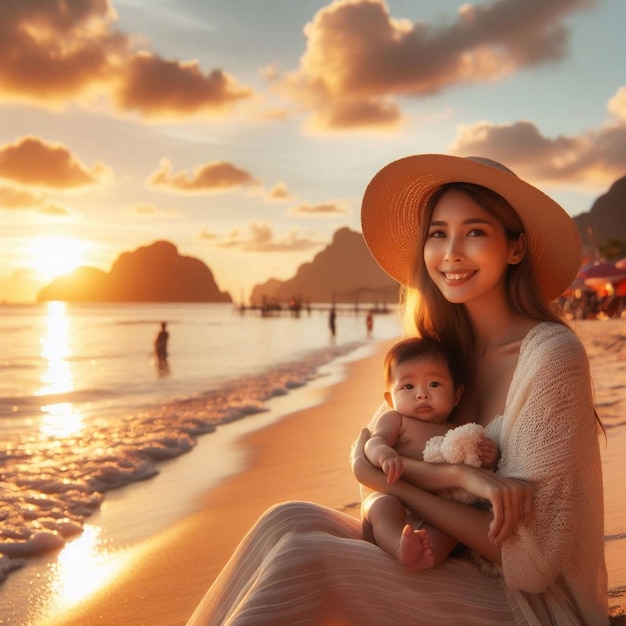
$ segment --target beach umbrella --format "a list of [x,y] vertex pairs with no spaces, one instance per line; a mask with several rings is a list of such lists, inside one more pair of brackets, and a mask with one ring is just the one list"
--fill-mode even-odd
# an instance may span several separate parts
[[601,279],[607,282],[611,282],[611,279],[617,279],[626,278],[626,267],[618,267],[616,262],[599,262],[585,266],[581,270],[578,277],[586,281],[589,279]]
[[577,278],[582,279],[587,286],[605,295],[607,294],[614,293],[616,286],[623,281],[626,281],[626,268],[617,267],[617,263],[604,261],[584,266],[581,270]]

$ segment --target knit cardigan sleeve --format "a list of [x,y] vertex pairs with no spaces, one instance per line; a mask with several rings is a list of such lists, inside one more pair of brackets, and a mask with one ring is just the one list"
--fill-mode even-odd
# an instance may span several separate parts
[[505,475],[529,481],[533,487],[536,513],[533,523],[519,525],[515,534],[502,545],[502,571],[508,587],[531,593],[543,592],[561,576],[585,613],[601,607],[606,593],[606,576],[603,551],[603,503],[601,466],[588,359],[582,344],[570,330],[560,325],[544,323],[536,327],[524,341],[500,426],[501,462],[498,471]]

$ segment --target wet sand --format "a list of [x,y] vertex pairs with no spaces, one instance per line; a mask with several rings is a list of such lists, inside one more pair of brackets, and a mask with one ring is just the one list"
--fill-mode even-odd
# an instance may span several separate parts
[[[381,400],[381,365],[383,356],[391,342],[377,344],[374,355],[347,364],[343,381],[319,391],[323,395],[315,406],[294,412],[261,429],[241,436],[236,446],[241,471],[200,492],[182,521],[173,523],[144,540],[137,540],[114,558],[121,566],[111,581],[95,593],[81,597],[76,607],[64,609],[56,619],[46,615],[46,626],[139,625],[183,625],[242,536],[264,510],[277,502],[292,499],[310,500],[358,515],[358,489],[349,471],[348,458],[350,444]],[[608,330],[616,336],[616,341],[626,343],[626,321],[615,324],[580,327],[581,333],[589,350],[597,389],[596,395],[601,413],[608,412],[611,422],[603,452],[605,474],[607,557],[612,611],[620,614],[626,604],[626,456],[626,391],[623,365],[618,367],[619,346],[614,355],[607,352],[603,336]],[[167,498],[156,482],[148,481],[149,498]],[[122,505],[128,507],[128,519],[132,518],[133,496],[130,491],[120,495]],[[199,448],[191,453],[193,472],[200,471]]]

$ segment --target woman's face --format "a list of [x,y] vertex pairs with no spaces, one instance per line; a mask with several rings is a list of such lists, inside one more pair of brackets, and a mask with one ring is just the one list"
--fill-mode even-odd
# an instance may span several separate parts
[[482,298],[505,295],[505,276],[508,265],[520,261],[519,245],[508,241],[503,226],[499,220],[486,211],[470,197],[460,191],[452,189],[444,193],[435,206],[430,222],[424,248],[424,262],[430,278],[449,302],[467,304]]

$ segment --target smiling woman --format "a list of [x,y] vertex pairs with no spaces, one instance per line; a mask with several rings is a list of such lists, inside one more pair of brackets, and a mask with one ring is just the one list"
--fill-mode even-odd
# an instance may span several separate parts
[[88,245],[85,241],[68,237],[38,237],[30,240],[29,265],[37,274],[40,279],[49,281],[59,276],[70,273],[85,263],[85,255]]

